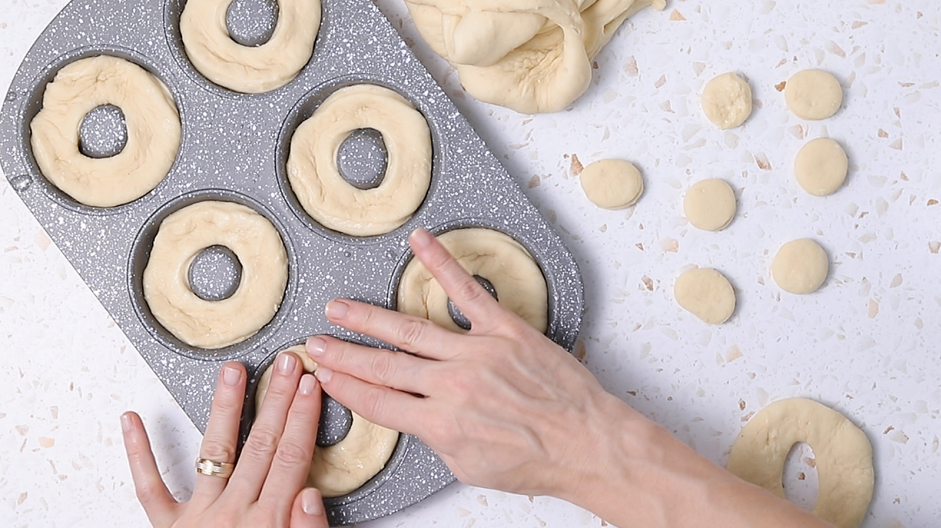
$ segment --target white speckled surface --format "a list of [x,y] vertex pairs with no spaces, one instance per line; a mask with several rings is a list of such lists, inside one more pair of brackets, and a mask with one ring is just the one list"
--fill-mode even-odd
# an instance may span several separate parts
[[[583,332],[584,360],[608,388],[721,464],[744,420],[769,401],[792,396],[810,397],[836,407],[864,428],[873,443],[877,474],[875,497],[865,527],[932,526],[941,516],[941,383],[941,289],[936,278],[941,260],[941,129],[941,4],[932,0],[846,0],[828,5],[807,0],[671,0],[663,13],[648,10],[631,20],[598,58],[592,88],[569,111],[532,118],[472,101],[462,93],[455,75],[420,43],[413,47],[573,251],[585,275],[588,311]],[[116,417],[127,408],[142,412],[172,487],[187,496],[199,434],[28,212],[4,178],[0,183],[0,429],[0,526],[138,526],[147,523],[132,494]],[[600,519],[560,501],[476,489],[457,484],[418,505],[368,526],[598,526]],[[574,154],[582,165],[603,157],[624,157],[642,167],[648,188],[637,206],[617,213],[591,207],[572,173]],[[728,276],[738,291],[739,307],[728,324],[709,328],[672,302],[672,278],[692,264],[715,267]],[[831,277],[818,293],[800,298],[778,292],[766,270],[778,245],[798,237],[815,237],[832,256]],[[829,135],[845,145],[852,168],[846,186],[831,197],[818,198],[803,194],[789,174],[793,156],[807,139]],[[845,88],[844,108],[828,121],[806,123],[789,114],[774,85],[806,66],[834,72]],[[30,45],[66,1],[5,0],[0,16],[0,85],[6,86]],[[732,70],[749,77],[758,106],[744,127],[725,132],[713,128],[698,109],[698,91],[713,75]],[[727,178],[739,195],[739,215],[728,229],[716,234],[691,229],[681,215],[681,195],[690,182],[707,177]],[[379,4],[412,44],[417,39],[398,2],[385,0]]]

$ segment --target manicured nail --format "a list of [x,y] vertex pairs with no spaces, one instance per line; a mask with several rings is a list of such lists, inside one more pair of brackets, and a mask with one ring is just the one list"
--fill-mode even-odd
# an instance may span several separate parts
[[129,413],[125,413],[120,416],[121,427],[123,432],[126,433],[130,432],[132,428],[131,418]]
[[328,383],[332,378],[334,373],[331,369],[324,367],[319,367],[315,373],[316,378],[322,383]]
[[410,239],[414,246],[423,248],[429,246],[433,237],[429,232],[422,228],[418,228],[411,233]]
[[316,387],[316,380],[313,375],[308,374],[304,374],[301,378],[299,386],[299,392],[304,395],[308,395],[312,394]]
[[308,339],[306,345],[306,349],[308,353],[311,357],[319,357],[323,355],[325,348],[326,341],[319,337],[312,337]]
[[241,374],[240,370],[233,367],[225,366],[227,367],[223,367],[223,381],[225,385],[230,386],[234,386],[239,383],[241,378]]
[[280,356],[277,361],[277,368],[280,373],[285,374],[289,374],[293,371],[297,361],[293,354],[289,353],[285,353]]
[[301,499],[303,512],[308,515],[315,516],[322,516],[324,512],[322,500],[320,492],[315,488],[310,488],[303,490]]
[[349,311],[349,305],[342,301],[334,300],[327,303],[325,312],[328,318],[337,319],[341,319],[347,315]]

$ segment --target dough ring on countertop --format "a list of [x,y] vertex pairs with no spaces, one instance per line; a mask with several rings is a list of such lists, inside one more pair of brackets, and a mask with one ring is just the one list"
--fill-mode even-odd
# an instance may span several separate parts
[[[388,233],[405,223],[423,202],[430,184],[432,148],[429,127],[423,115],[398,93],[378,85],[362,84],[343,88],[330,95],[309,119],[300,124],[292,137],[287,165],[287,173],[290,184],[301,205],[310,216],[325,227],[354,236],[372,236]],[[376,188],[360,189],[345,180],[337,166],[338,151],[346,138],[355,130],[372,128],[380,132],[388,151],[387,168],[380,184]]]
[[[306,485],[318,488],[324,497],[338,497],[349,493],[358,489],[385,467],[397,444],[400,433],[373,423],[351,411],[352,423],[345,437],[332,446],[315,448]],[[274,361],[261,376],[256,391],[256,410],[261,408],[270,382]],[[314,373],[319,366],[307,354],[303,345],[298,345],[281,352],[294,352],[302,362],[304,370],[309,373]]]
[[[546,280],[538,265],[523,246],[507,235],[491,229],[479,228],[466,228],[447,232],[436,237],[440,242],[470,274],[487,280],[495,290],[499,302],[541,332],[545,332],[548,325],[548,297]],[[399,284],[397,299],[398,311],[419,317],[426,318],[443,327],[458,332],[465,332],[450,315],[448,295],[419,260],[413,258],[406,267]]]
[[[154,189],[166,176],[175,161],[181,141],[181,124],[177,108],[168,89],[161,81],[139,66],[126,60],[110,56],[98,56],[75,61],[63,67],[45,89],[42,108],[30,123],[32,152],[42,174],[55,186],[82,204],[97,207],[112,207],[136,200]],[[88,157],[81,152],[79,131],[83,119],[92,110],[105,105],[117,106],[125,116],[127,140],[122,150],[114,156],[99,158]]]
[[180,18],[180,30],[186,54],[196,69],[211,82],[237,92],[250,93],[263,93],[282,87],[294,79],[310,60],[321,20],[321,0],[278,0],[279,11],[277,23],[271,36],[264,44],[257,46],[244,46],[231,38],[227,24],[227,11],[233,0],[187,0]]
[[[179,339],[192,346],[208,349],[218,349],[243,341],[257,332],[273,318],[283,298],[288,276],[287,255],[280,235],[270,221],[246,206],[230,202],[202,201],[176,211],[163,220],[154,241],[149,260],[143,272],[144,296],[151,312],[160,324]],[[241,277],[234,294],[222,300],[211,301],[198,297],[189,285],[189,269],[194,259],[202,250],[214,246],[224,246],[233,252],[241,265]]]
[[874,477],[871,445],[865,433],[840,413],[809,399],[793,398],[772,403],[757,413],[745,426],[732,447],[727,469],[744,480],[764,488],[781,498],[785,498],[782,477],[786,456],[796,443],[803,442],[809,444],[815,455],[819,486],[817,502],[812,514],[841,528],[857,528],[865,516],[873,493]]

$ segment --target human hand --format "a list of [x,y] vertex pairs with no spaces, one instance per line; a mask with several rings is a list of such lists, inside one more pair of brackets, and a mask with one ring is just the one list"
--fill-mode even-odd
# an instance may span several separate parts
[[[321,391],[317,380],[309,374],[302,375],[299,358],[289,353],[280,356],[264,403],[258,414],[230,478],[198,474],[192,498],[180,504],[172,497],[158,471],[146,432],[139,415],[128,411],[121,418],[125,446],[138,498],[152,524],[157,528],[214,527],[251,527],[328,528],[320,492],[313,488],[303,489],[312,458],[320,415]],[[235,361],[223,366],[217,383],[209,419],[199,454],[201,459],[230,464],[235,462],[239,426],[247,379],[245,367]]]

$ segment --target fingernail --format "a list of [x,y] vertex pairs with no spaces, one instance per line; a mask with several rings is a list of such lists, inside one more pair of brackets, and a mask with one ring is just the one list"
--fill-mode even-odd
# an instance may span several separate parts
[[301,378],[299,386],[299,392],[304,395],[308,395],[312,394],[316,387],[316,380],[313,375],[308,374],[304,374]]
[[277,368],[280,373],[285,374],[290,374],[294,369],[296,362],[294,355],[290,353],[281,354],[281,355],[278,359],[277,364]]
[[322,500],[320,492],[315,488],[310,488],[303,490],[301,499],[303,512],[308,515],[315,516],[321,516],[324,512]]
[[430,244],[433,237],[429,232],[422,228],[418,228],[412,232],[410,237],[413,244],[417,247],[426,247]]
[[335,319],[341,319],[347,315],[349,310],[349,305],[342,301],[334,300],[327,303],[325,312],[328,318]]
[[237,368],[227,366],[223,368],[223,381],[225,385],[230,386],[234,386],[238,384],[241,378],[241,373]]
[[326,341],[319,337],[311,337],[306,344],[306,349],[309,355],[313,357],[318,357],[323,355],[325,348]]
[[120,416],[121,427],[123,432],[126,433],[130,432],[132,428],[132,424],[131,419],[129,413],[125,413]]
[[334,373],[331,369],[324,367],[319,367],[315,373],[316,378],[322,383],[328,383],[332,378]]

